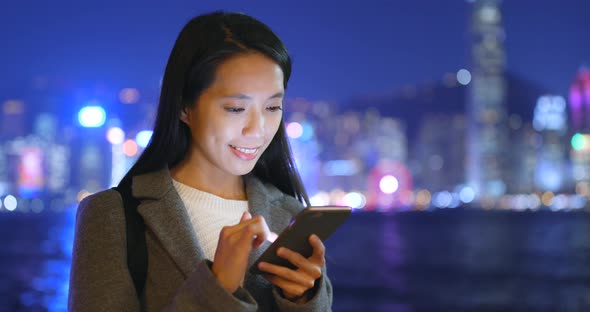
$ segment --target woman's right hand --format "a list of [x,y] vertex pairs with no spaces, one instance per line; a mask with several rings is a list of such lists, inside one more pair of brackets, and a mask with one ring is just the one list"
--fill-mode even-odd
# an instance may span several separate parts
[[270,231],[263,217],[259,216],[252,217],[249,212],[244,212],[239,223],[233,226],[226,226],[221,231],[212,267],[213,273],[224,288],[231,293],[234,293],[242,283],[247,267],[249,254],[253,248],[257,248],[270,236]]

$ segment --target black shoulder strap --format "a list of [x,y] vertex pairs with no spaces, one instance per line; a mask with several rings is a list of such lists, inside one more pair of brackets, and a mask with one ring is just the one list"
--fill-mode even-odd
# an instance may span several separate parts
[[145,284],[147,272],[147,252],[145,238],[145,224],[140,214],[136,211],[140,201],[133,197],[131,191],[131,183],[126,183],[112,188],[120,193],[122,198],[124,207],[126,224],[127,258],[127,263],[129,271],[133,280],[138,298],[141,298]]

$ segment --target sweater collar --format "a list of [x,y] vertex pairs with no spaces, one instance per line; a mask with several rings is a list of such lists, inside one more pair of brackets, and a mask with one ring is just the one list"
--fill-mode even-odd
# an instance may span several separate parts
[[[204,254],[200,246],[188,214],[182,200],[173,185],[169,170],[165,168],[160,170],[140,175],[134,177],[132,183],[132,195],[141,201],[137,209],[147,226],[155,235],[186,276],[195,269],[195,263],[205,258]],[[281,200],[285,195],[272,185],[264,183],[251,174],[247,174],[244,178],[248,200],[249,209],[252,215],[262,215],[268,221],[272,219],[273,210],[281,209]],[[268,246],[268,242],[251,253],[249,259],[249,266],[255,261]]]

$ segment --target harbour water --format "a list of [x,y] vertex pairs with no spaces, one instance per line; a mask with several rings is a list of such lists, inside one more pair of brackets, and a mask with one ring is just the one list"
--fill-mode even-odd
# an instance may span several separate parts
[[[526,212],[488,211],[476,209],[447,209],[427,212],[409,212],[390,214],[356,212],[326,243],[328,255],[328,272],[334,287],[334,311],[590,311],[590,214],[583,212],[556,212],[546,211]],[[66,307],[75,209],[64,212],[19,213],[0,212],[0,311],[65,311]]]

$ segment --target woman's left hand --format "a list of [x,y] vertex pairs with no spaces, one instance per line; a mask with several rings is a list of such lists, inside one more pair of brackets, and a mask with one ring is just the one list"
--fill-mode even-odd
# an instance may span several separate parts
[[271,273],[263,277],[282,290],[284,296],[288,299],[299,303],[303,303],[307,301],[304,295],[306,291],[314,287],[316,280],[322,276],[322,268],[325,263],[325,247],[321,240],[315,235],[310,235],[309,241],[313,249],[313,254],[308,258],[303,257],[302,255],[286,248],[282,247],[278,249],[277,254],[281,257],[291,262],[298,269],[292,269],[282,266],[274,265],[267,262],[263,262],[259,263],[259,270]]

